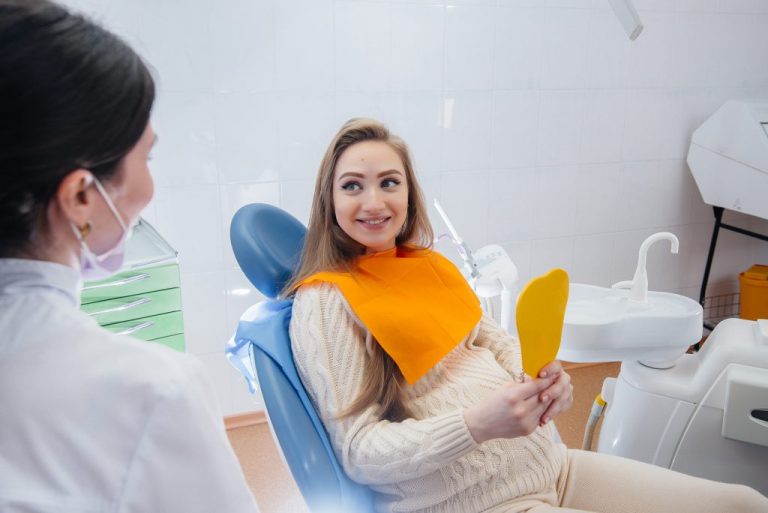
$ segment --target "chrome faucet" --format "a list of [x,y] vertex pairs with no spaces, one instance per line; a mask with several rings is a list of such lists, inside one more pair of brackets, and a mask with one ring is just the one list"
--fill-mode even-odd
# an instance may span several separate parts
[[621,288],[625,289],[630,288],[629,299],[638,302],[643,303],[647,303],[648,284],[648,280],[646,268],[647,253],[650,246],[657,241],[665,239],[671,241],[671,252],[677,255],[679,248],[679,240],[675,234],[668,232],[659,232],[650,236],[643,241],[639,250],[637,267],[634,276],[632,280],[623,281],[613,284],[611,288]]

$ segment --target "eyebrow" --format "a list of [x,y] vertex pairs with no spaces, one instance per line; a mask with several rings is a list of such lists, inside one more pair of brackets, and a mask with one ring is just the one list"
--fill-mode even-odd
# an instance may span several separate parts
[[[364,178],[364,174],[357,172],[347,172],[338,177],[337,181],[340,181],[345,178],[348,177]],[[378,173],[376,178],[380,178],[389,175],[395,174],[400,175],[404,175],[399,170],[393,169],[389,169],[391,170],[386,170]]]

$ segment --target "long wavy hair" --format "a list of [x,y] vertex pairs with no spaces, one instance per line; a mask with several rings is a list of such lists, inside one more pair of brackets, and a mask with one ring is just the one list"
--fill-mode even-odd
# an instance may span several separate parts
[[[373,119],[353,118],[346,122],[332,140],[322,160],[319,168],[306,238],[298,270],[283,290],[283,297],[293,294],[301,281],[319,272],[326,271],[353,271],[356,259],[365,254],[365,247],[354,240],[342,230],[336,219],[333,192],[334,176],[338,160],[347,148],[364,141],[379,141],[385,143],[397,153],[404,167],[408,189],[408,202],[406,222],[396,238],[396,245],[407,250],[419,251],[432,248],[434,238],[433,231],[428,219],[423,194],[417,180],[407,145],[401,138],[391,133],[385,125]],[[365,375],[367,379],[359,396],[339,414],[341,418],[361,412],[373,404],[378,404],[381,417],[393,421],[403,420],[411,415],[403,400],[405,380],[396,364],[374,339],[373,350],[366,360]]]

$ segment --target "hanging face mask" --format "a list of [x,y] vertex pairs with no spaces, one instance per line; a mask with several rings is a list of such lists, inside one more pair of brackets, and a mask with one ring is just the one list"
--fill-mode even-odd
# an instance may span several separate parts
[[131,230],[124,221],[98,179],[94,177],[94,185],[101,196],[118,222],[123,232],[118,242],[110,249],[98,255],[89,248],[85,241],[85,235],[73,223],[71,225],[80,243],[81,249],[81,273],[84,281],[91,281],[104,279],[116,273],[123,265],[125,253],[125,245]]

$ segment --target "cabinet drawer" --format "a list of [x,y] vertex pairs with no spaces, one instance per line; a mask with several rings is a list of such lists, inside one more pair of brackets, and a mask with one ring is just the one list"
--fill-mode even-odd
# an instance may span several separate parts
[[81,295],[81,304],[85,305],[93,302],[134,295],[171,288],[178,288],[180,284],[178,265],[175,263],[162,266],[132,270],[121,272],[105,280],[85,283]]
[[81,309],[86,313],[96,319],[102,326],[135,319],[181,310],[181,295],[179,287],[159,291],[94,302],[82,305]]
[[169,336],[183,333],[183,319],[181,311],[167,313],[104,326],[105,329],[117,334],[128,335],[138,339],[147,341]]
[[183,334],[174,335],[160,338],[149,341],[152,343],[159,343],[171,348],[180,352],[185,352],[185,340]]

